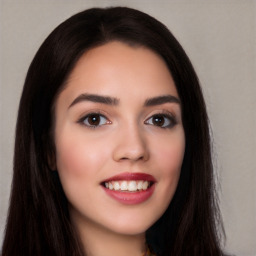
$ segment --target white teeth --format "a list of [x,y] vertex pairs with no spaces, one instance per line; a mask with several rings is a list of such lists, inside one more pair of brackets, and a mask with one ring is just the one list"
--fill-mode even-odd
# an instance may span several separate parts
[[147,190],[150,185],[150,182],[146,181],[109,181],[111,182],[106,182],[104,183],[105,187],[111,190],[120,191],[120,190],[123,191],[135,192],[136,191]]
[[119,190],[119,186],[120,187],[118,182],[114,182],[114,190]]
[[109,185],[109,189],[112,190],[113,190],[113,186],[112,183],[108,183]]
[[149,185],[148,181],[144,181],[142,187],[143,190],[146,190],[147,189]]
[[122,181],[121,184],[121,190],[123,191],[128,189],[128,185],[127,181]]
[[130,181],[128,185],[128,190],[131,191],[136,191],[137,190],[137,186],[136,181]]
[[143,181],[139,181],[137,185],[137,189],[140,190],[142,189],[143,185]]

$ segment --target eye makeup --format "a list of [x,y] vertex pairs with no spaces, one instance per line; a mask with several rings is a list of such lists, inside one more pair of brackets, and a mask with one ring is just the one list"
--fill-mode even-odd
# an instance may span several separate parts
[[100,127],[104,125],[111,124],[111,121],[104,115],[100,112],[89,112],[91,113],[87,114],[78,120],[77,123],[78,123],[85,126],[89,128],[95,128]]

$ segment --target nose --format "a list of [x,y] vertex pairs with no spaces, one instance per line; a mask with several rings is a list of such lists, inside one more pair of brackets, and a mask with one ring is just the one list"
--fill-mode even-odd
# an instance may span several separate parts
[[129,126],[131,127],[127,127],[118,133],[119,133],[116,138],[117,138],[117,142],[115,148],[113,152],[113,159],[116,161],[128,161],[132,162],[141,161],[147,161],[149,158],[149,152],[146,139],[144,133],[143,135],[143,131],[140,131],[138,127],[134,126]]

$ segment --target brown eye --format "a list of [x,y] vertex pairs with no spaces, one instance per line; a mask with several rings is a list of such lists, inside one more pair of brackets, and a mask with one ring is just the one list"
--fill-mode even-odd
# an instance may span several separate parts
[[99,126],[105,125],[105,124],[109,123],[108,119],[104,116],[100,114],[96,113],[92,113],[88,115],[83,118],[82,118],[80,122],[81,122],[85,125],[89,127],[91,127],[95,128]]
[[144,122],[147,124],[155,126],[162,128],[171,128],[177,123],[175,118],[171,115],[167,114],[157,114],[152,116]]
[[158,115],[156,115],[152,117],[152,123],[157,126],[163,126],[165,123],[165,117]]
[[89,125],[96,126],[100,124],[100,116],[97,114],[93,114],[89,116],[88,115],[87,121]]

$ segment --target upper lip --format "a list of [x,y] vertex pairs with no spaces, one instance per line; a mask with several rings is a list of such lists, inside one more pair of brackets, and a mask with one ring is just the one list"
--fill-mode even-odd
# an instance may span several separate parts
[[156,180],[152,175],[144,173],[136,173],[124,172],[126,173],[121,173],[113,176],[103,181],[104,182],[114,181],[123,180],[140,180],[152,182],[155,182]]

